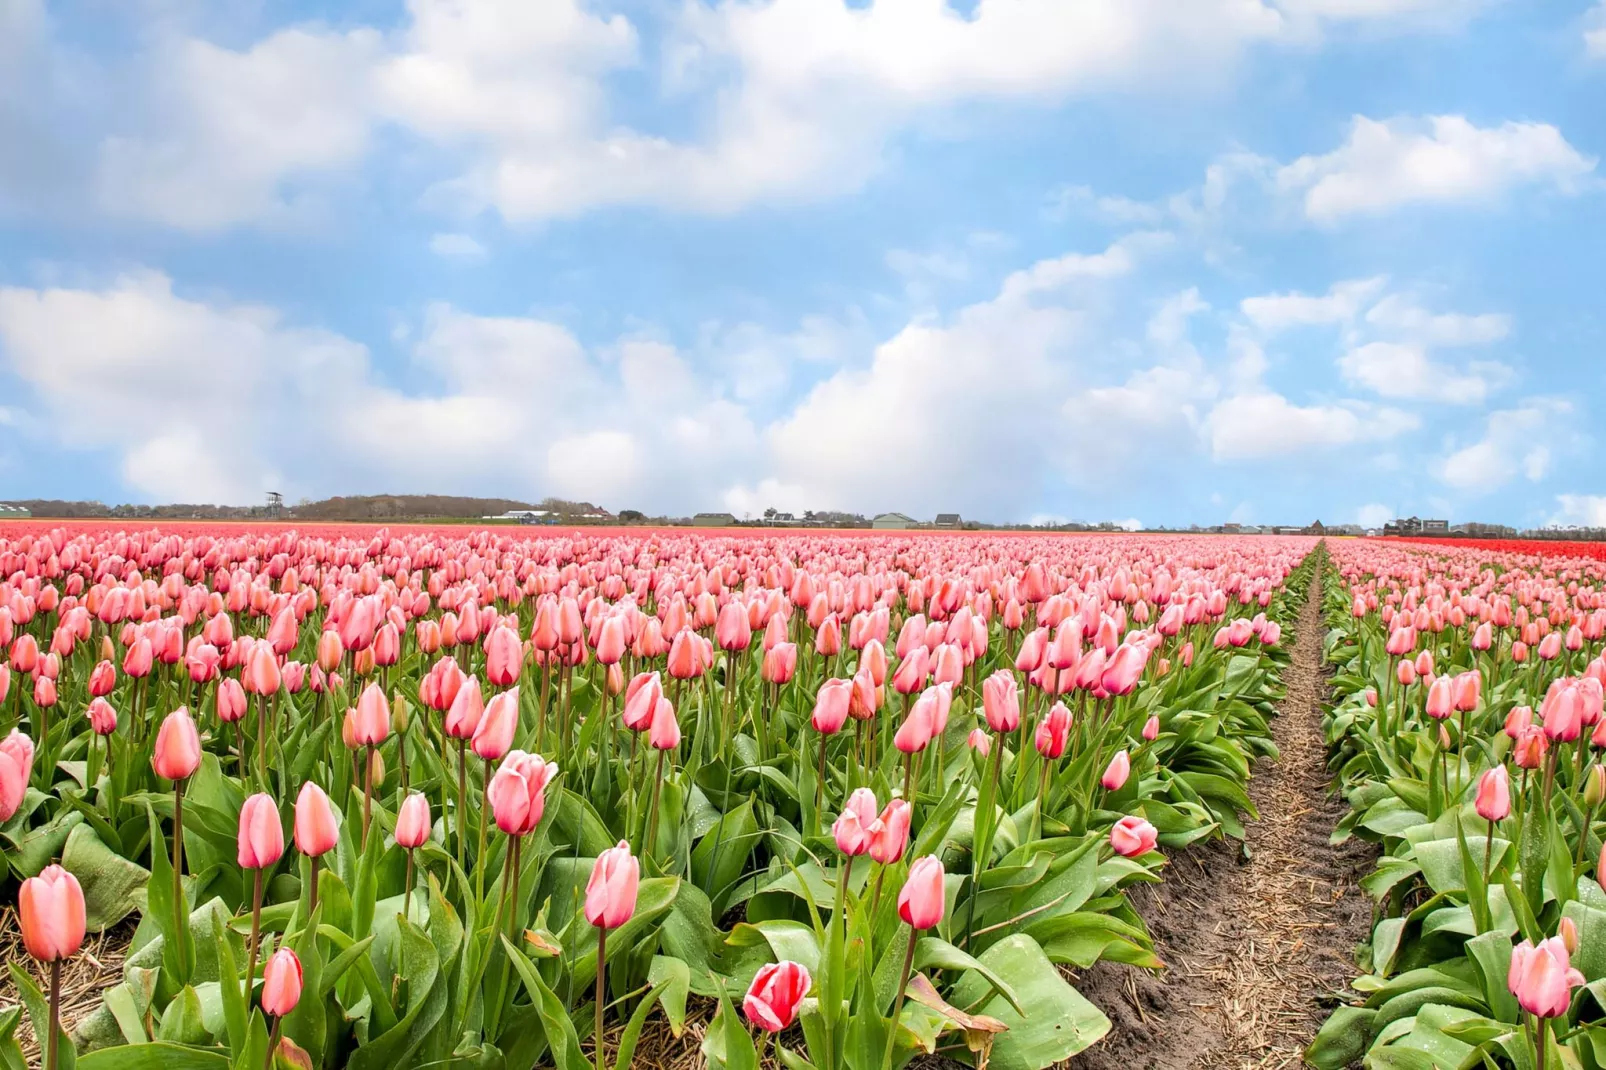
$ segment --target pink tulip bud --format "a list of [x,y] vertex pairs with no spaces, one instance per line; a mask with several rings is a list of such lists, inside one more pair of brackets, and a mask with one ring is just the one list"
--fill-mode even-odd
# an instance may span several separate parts
[[263,793],[250,795],[245,801],[240,812],[237,842],[237,862],[242,869],[266,869],[275,864],[283,854],[284,846],[282,827],[277,806],[271,796]]
[[935,856],[926,856],[916,860],[911,866],[908,877],[898,896],[898,915],[915,930],[932,929],[942,921],[946,907],[945,875],[941,860]]
[[412,792],[404,801],[398,813],[395,830],[395,842],[405,849],[415,849],[423,845],[430,837],[432,826],[431,813],[427,797],[422,792]]
[[841,729],[849,714],[853,685],[851,680],[837,678],[825,681],[819,689],[811,718],[811,726],[822,735],[833,735]]
[[1509,777],[1504,765],[1496,765],[1484,773],[1480,778],[1477,790],[1475,807],[1478,814],[1487,821],[1500,821],[1509,816],[1511,807]]
[[883,865],[890,865],[900,861],[907,847],[912,813],[910,802],[900,799],[893,799],[883,810],[875,822],[878,827],[872,828],[869,852],[874,860]]
[[1130,774],[1130,759],[1125,749],[1116,753],[1108,765],[1101,778],[1101,784],[1106,791],[1118,791],[1126,782]]
[[159,729],[153,752],[152,766],[157,775],[165,779],[177,781],[186,779],[195,773],[201,762],[201,745],[195,724],[187,708],[181,707],[167,715]]
[[519,690],[517,686],[496,695],[485,707],[485,711],[473,733],[471,748],[476,755],[483,759],[494,761],[501,759],[509,751],[518,725]]
[[261,995],[261,1007],[265,1014],[274,1017],[282,1017],[291,1013],[297,1005],[301,996],[303,984],[303,974],[300,962],[294,951],[287,947],[280,947],[268,960],[264,968]]
[[309,857],[319,857],[338,845],[339,827],[332,803],[326,793],[315,783],[309,780],[303,784],[295,805],[294,839],[298,852]]
[[74,875],[60,866],[53,864],[45,867],[37,876],[24,880],[18,892],[18,916],[25,948],[32,957],[43,962],[56,962],[72,957],[82,945],[86,926],[86,907],[82,888]]
[[617,846],[603,851],[596,859],[585,893],[584,913],[588,922],[597,928],[606,929],[618,928],[630,919],[635,911],[640,876],[639,861],[631,854],[627,841],[620,841]]
[[1160,721],[1158,715],[1151,715],[1146,721],[1141,734],[1143,739],[1148,742],[1152,742],[1158,737],[1160,730]]

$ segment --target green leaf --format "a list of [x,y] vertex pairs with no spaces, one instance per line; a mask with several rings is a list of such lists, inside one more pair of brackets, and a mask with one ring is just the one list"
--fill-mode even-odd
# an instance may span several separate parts
[[234,1051],[240,1051],[246,1043],[248,1024],[248,1002],[244,993],[226,929],[220,926],[214,933],[220,978],[220,996],[223,1006],[227,1037],[230,1049]]
[[[83,1056],[77,1063],[79,1070],[229,1070],[229,1059],[220,1052],[201,1049],[160,1041],[150,1043],[101,1049]],[[263,1056],[267,1052],[264,1043]]]
[[1342,1070],[1365,1055],[1372,1031],[1371,1025],[1377,1014],[1375,1010],[1350,1006],[1341,1006],[1336,1009],[1319,1030],[1304,1054],[1305,1061],[1318,1070]]
[[679,1038],[684,1030],[686,1015],[686,1002],[689,994],[691,974],[688,964],[680,959],[662,955],[654,955],[649,969],[648,981],[655,989],[674,1037]]
[[708,895],[713,904],[715,917],[721,914],[737,883],[758,840],[758,827],[751,799],[725,815],[713,829],[704,836],[691,855],[691,874],[693,883]]
[[1001,1020],[1009,1030],[997,1036],[989,1065],[996,1070],[1041,1070],[1071,1057],[1104,1037],[1112,1027],[1109,1019],[1068,984],[1035,941],[1023,934],[1015,934],[992,946],[978,960],[1017,994],[1024,1013],[1018,1011],[1000,995],[986,998],[993,981],[974,970],[963,973],[949,997],[951,1004]]
[[920,939],[916,945],[913,968],[919,970],[935,968],[959,971],[967,970],[975,972],[987,980],[994,990],[1005,998],[1015,1011],[1023,1015],[1027,1013],[1020,998],[1010,984],[985,964],[962,950],[936,937],[927,936]]
[[589,1064],[583,1054],[573,1021],[560,1000],[542,980],[526,956],[510,942],[501,936],[501,943],[527,991],[540,1017],[557,1070],[589,1070]]
[[198,995],[192,986],[186,985],[162,1012],[156,1039],[182,1045],[199,1045],[205,1043],[211,1038],[203,1023],[201,1003]]
[[758,1057],[750,1035],[738,1019],[727,994],[721,989],[719,999],[720,1005],[715,1018],[709,1025],[702,1049],[711,1070],[758,1070]]
[[640,999],[638,1005],[628,1021],[619,1041],[618,1047],[612,1057],[615,1066],[627,1068],[631,1066],[636,1046],[647,1017],[655,1003],[655,998],[667,982],[661,982],[649,988]]

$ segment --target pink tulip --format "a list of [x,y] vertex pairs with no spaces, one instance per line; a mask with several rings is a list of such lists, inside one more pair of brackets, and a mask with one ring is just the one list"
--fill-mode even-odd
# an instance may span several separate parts
[[153,752],[152,766],[157,775],[165,779],[177,781],[186,779],[195,773],[201,762],[201,745],[195,724],[187,708],[181,707],[167,715],[159,729]]
[[870,788],[858,788],[850,795],[842,812],[832,826],[832,833],[839,851],[850,858],[868,853],[877,825],[876,799]]
[[302,967],[294,951],[287,947],[280,947],[269,958],[264,968],[261,995],[261,1006],[264,1013],[272,1017],[282,1017],[291,1013],[297,1005],[302,994],[303,980]]
[[1121,817],[1112,828],[1110,834],[1110,843],[1115,852],[1125,857],[1137,857],[1153,849],[1157,840],[1157,830],[1143,818],[1133,815]]
[[510,687],[519,680],[523,664],[524,649],[518,634],[510,627],[499,625],[490,629],[484,641],[487,680],[495,687]]
[[82,945],[86,926],[86,907],[82,889],[74,874],[53,863],[45,867],[37,876],[24,880],[18,892],[18,915],[24,946],[31,956],[42,962],[56,962],[72,957]]
[[1481,676],[1477,669],[1473,669],[1456,675],[1453,679],[1453,692],[1454,706],[1457,711],[1468,712],[1476,710],[1481,696]]
[[869,852],[873,860],[883,865],[890,865],[900,861],[907,847],[912,811],[910,803],[901,799],[894,799],[885,807],[875,823],[878,827],[872,827]]
[[789,960],[783,960],[762,967],[756,974],[743,1001],[743,1012],[750,1022],[769,1032],[778,1033],[788,1028],[796,1018],[798,1010],[812,983],[808,970],[800,964]]
[[678,749],[681,739],[681,733],[672,702],[666,697],[660,697],[648,729],[649,742],[652,747],[661,751],[672,751]]
[[1040,755],[1051,760],[1060,758],[1064,753],[1072,724],[1072,715],[1063,702],[1056,702],[1040,721],[1034,737],[1034,743]]
[[822,735],[833,735],[841,729],[849,715],[853,684],[851,680],[837,678],[825,681],[820,687],[811,718],[811,726]]
[[1130,760],[1126,750],[1121,750],[1116,753],[1101,776],[1101,785],[1107,791],[1118,791],[1126,782],[1130,774]]
[[1536,947],[1526,939],[1513,948],[1508,971],[1508,988],[1525,1010],[1541,1018],[1561,1017],[1568,1012],[1572,988],[1586,983],[1581,972],[1570,966],[1570,955],[1561,937],[1553,937],[1542,942]]
[[105,698],[97,697],[92,700],[87,711],[92,730],[99,735],[105,736],[113,734],[117,727],[117,714],[115,710]]
[[387,738],[390,728],[390,708],[383,691],[378,683],[370,683],[360,695],[353,720],[355,742],[359,745],[378,745]]
[[89,679],[89,694],[96,698],[103,697],[111,693],[115,686],[116,680],[116,670],[111,661],[102,659],[92,670]]
[[664,698],[659,672],[644,672],[636,675],[627,686],[622,714],[623,723],[628,728],[637,732],[647,730],[650,726],[659,701]]
[[898,912],[902,920],[917,930],[930,929],[939,924],[944,916],[946,901],[944,868],[937,856],[923,856],[911,865],[908,877],[898,896]]
[[500,760],[509,751],[518,725],[519,688],[515,686],[494,696],[488,704],[472,735],[471,749],[480,758],[490,761]]
[[1021,717],[1018,686],[1013,673],[1006,669],[999,669],[983,681],[983,707],[988,727],[996,733],[1008,733],[1018,728]]
[[307,857],[316,858],[326,853],[339,843],[339,827],[333,806],[325,791],[310,780],[303,784],[295,805],[294,840],[298,851]]
[[967,737],[967,744],[983,758],[989,756],[992,740],[986,731],[978,727],[972,730]]
[[1160,731],[1160,721],[1158,715],[1151,715],[1146,721],[1141,734],[1143,739],[1147,742],[1152,742],[1157,739]]
[[544,790],[559,770],[556,764],[546,762],[541,756],[529,754],[521,750],[513,750],[508,752],[489,785],[488,793],[497,828],[510,835],[525,835],[535,830],[544,813]]
[[631,854],[627,841],[620,841],[616,847],[605,850],[596,859],[585,893],[584,914],[589,924],[602,929],[615,929],[631,919],[635,911],[640,876],[639,861]]
[[1510,814],[1511,808],[1509,777],[1504,765],[1496,765],[1484,773],[1480,778],[1477,789],[1475,807],[1477,813],[1487,821],[1495,822],[1503,820]]
[[0,823],[7,821],[14,815],[25,797],[32,770],[35,749],[32,740],[18,729],[13,729],[5,739],[0,741]]
[[431,813],[427,797],[422,792],[412,792],[404,801],[398,813],[395,829],[395,839],[397,844],[405,849],[415,849],[423,845],[430,838],[432,826]]
[[237,863],[243,869],[265,869],[274,865],[283,854],[284,846],[282,827],[277,806],[271,796],[263,793],[250,795],[245,801],[240,812],[237,842]]

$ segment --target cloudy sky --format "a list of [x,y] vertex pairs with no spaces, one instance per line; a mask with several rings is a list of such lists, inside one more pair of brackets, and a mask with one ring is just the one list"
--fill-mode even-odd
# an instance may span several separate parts
[[1577,0],[188,0],[0,0],[0,496],[253,502],[271,488],[289,497],[404,491],[576,497],[653,512],[827,508],[1020,520],[1051,517],[1186,522],[1376,521],[1397,511],[1516,523],[1606,521],[1601,409],[1606,401],[1606,5]]

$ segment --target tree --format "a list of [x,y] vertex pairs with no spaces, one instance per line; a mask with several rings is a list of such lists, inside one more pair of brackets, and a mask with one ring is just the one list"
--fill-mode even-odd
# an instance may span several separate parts
[[645,514],[640,511],[632,509],[623,509],[618,515],[618,519],[624,523],[635,523],[644,521],[646,519]]

